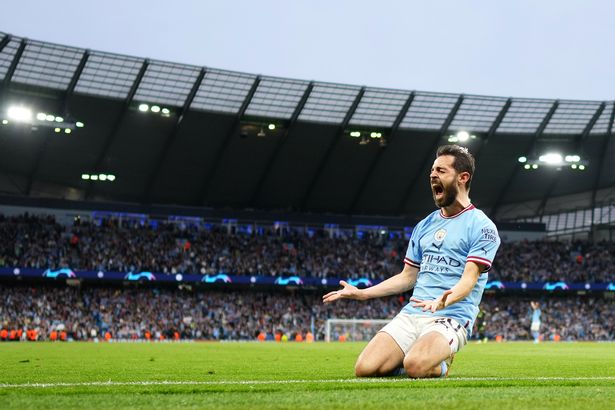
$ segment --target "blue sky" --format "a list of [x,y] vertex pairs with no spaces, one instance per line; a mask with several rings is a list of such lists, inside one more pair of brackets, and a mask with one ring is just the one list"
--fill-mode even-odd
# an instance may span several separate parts
[[614,1],[520,0],[512,2],[456,0],[425,1],[271,0],[184,1],[136,0],[94,2],[71,0],[22,0],[3,3],[0,16],[0,30],[17,36],[98,50],[265,75],[403,89],[505,96],[600,100],[615,100],[614,66],[615,5]]

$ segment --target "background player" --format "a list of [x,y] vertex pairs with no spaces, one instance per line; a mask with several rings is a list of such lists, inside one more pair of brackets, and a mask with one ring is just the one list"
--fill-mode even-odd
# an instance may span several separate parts
[[417,224],[412,233],[402,272],[372,287],[360,290],[341,280],[343,289],[323,295],[323,302],[329,303],[342,298],[364,300],[402,293],[414,288],[413,296],[409,304],[371,340],[360,355],[355,366],[355,372],[358,377],[381,376],[405,373],[412,377],[442,377],[447,375],[453,356],[466,342],[475,320],[487,277],[484,273],[490,268],[500,243],[496,227],[488,217],[472,205],[469,198],[469,190],[475,167],[473,158],[466,148],[455,145],[446,145],[438,148],[430,176],[433,199],[439,208]]
[[539,343],[540,341],[541,312],[540,304],[535,301],[530,302],[532,310],[532,316],[530,330],[535,343]]

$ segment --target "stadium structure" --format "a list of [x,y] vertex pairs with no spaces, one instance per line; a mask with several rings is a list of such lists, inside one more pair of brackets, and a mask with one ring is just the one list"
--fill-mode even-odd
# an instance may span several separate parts
[[[0,390],[8,407],[135,408],[155,402],[158,407],[273,408],[386,408],[408,402],[451,408],[487,406],[560,408],[575,402],[575,408],[612,408],[613,396],[612,343],[556,343],[615,340],[615,176],[614,101],[584,101],[499,97],[388,89],[256,75],[65,46],[0,32],[0,295],[0,340],[3,362]],[[364,289],[398,273],[414,225],[434,208],[427,177],[437,147],[448,142],[466,145],[479,162],[471,190],[472,202],[496,221],[503,243],[489,274],[471,342],[462,351],[447,379],[431,384],[405,378],[356,379],[351,365],[367,341],[408,302],[409,294],[346,303],[322,304],[322,293],[337,289],[340,279]],[[182,343],[196,341],[278,341],[274,343]],[[347,342],[344,346],[312,342],[321,340]]]
[[0,150],[2,203],[48,207],[114,209],[141,211],[148,214],[227,215],[246,210],[262,219],[271,212],[302,215],[299,219],[325,214],[344,222],[357,222],[350,215],[378,216],[381,225],[408,225],[434,207],[427,190],[427,175],[436,147],[451,140],[466,145],[474,152],[479,165],[472,192],[473,202],[497,221],[543,222],[551,233],[579,232],[586,236],[593,228],[614,223],[615,146],[613,138],[614,102],[514,98],[386,89],[272,77],[133,57],[48,43],[0,32]]

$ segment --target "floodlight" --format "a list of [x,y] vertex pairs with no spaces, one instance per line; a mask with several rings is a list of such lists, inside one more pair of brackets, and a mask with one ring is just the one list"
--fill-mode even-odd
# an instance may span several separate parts
[[448,141],[451,142],[456,142],[460,141],[458,139],[458,137],[454,136],[449,136]]
[[358,131],[352,131],[351,133],[350,131],[350,136],[353,137],[360,137],[361,135],[362,134]]
[[537,169],[538,167],[538,165],[537,164],[533,164],[532,167],[532,169]]
[[161,108],[160,107],[156,105],[152,105],[151,107],[151,111],[155,113],[159,113],[161,110]]
[[271,130],[275,130],[276,126],[276,125],[272,123],[268,125],[268,129]]
[[524,167],[527,171],[528,170],[531,168],[530,164],[525,164]]
[[62,117],[56,116],[55,119],[56,122],[60,123],[64,122],[64,119]]
[[377,132],[371,132],[370,135],[371,138],[379,138],[381,137],[381,133]]
[[98,180],[98,175],[91,175],[90,178],[92,180]]
[[162,108],[162,114],[167,115],[171,114],[170,113],[170,110],[167,108]]
[[113,174],[109,174],[108,176],[107,174],[107,179],[112,182],[115,180],[115,176]]
[[527,158],[524,156],[522,156],[518,158],[518,160],[520,163],[524,163],[527,162]]
[[143,112],[147,112],[149,108],[150,107],[146,104],[140,104],[138,107],[139,111]]
[[90,175],[88,174],[82,174],[81,177],[83,180],[88,180],[90,179]]
[[45,120],[51,122],[55,121],[55,116],[50,114],[46,115],[46,116]]
[[2,119],[2,124],[4,124],[4,125],[8,124],[9,121],[5,119],[3,121]]
[[572,164],[571,167],[573,169],[577,169],[577,165],[576,164]]
[[103,181],[107,180],[107,175],[105,174],[99,174],[99,180]]
[[544,162],[550,165],[556,165],[561,163],[563,158],[561,154],[557,153],[549,153],[542,155],[539,157],[539,161]]
[[36,117],[37,119],[37,120],[41,121],[45,121],[46,117],[46,114],[42,112],[38,113]]
[[73,131],[69,128],[67,128],[63,131],[67,134],[69,134]]
[[586,166],[582,164],[578,166],[578,169],[581,170],[585,170],[586,167],[584,167]]
[[76,122],[76,127],[80,128],[84,127],[84,123],[82,122]]
[[22,122],[31,121],[32,117],[32,112],[29,108],[22,106],[12,106],[7,110],[7,114],[9,118],[14,120],[18,122]]
[[465,131],[459,131],[457,134],[457,138],[459,142],[463,142],[467,141],[470,137],[469,133]]
[[57,133],[61,132],[61,128],[57,127],[53,130]]

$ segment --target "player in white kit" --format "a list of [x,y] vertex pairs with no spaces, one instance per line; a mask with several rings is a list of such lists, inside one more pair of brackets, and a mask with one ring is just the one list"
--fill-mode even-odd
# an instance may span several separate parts
[[344,281],[339,282],[343,289],[323,295],[323,302],[328,303],[344,298],[362,300],[398,294],[414,288],[413,296],[401,312],[372,339],[360,355],[355,366],[355,374],[360,377],[386,376],[400,374],[406,374],[415,378],[446,376],[454,355],[467,341],[478,312],[478,308],[487,279],[487,275],[500,243],[497,229],[491,220],[471,203],[469,197],[470,184],[474,173],[474,159],[466,148],[455,145],[446,145],[438,148],[435,160],[430,173],[430,180],[434,201],[439,208],[417,224],[411,235],[402,272],[372,287],[360,290]]

